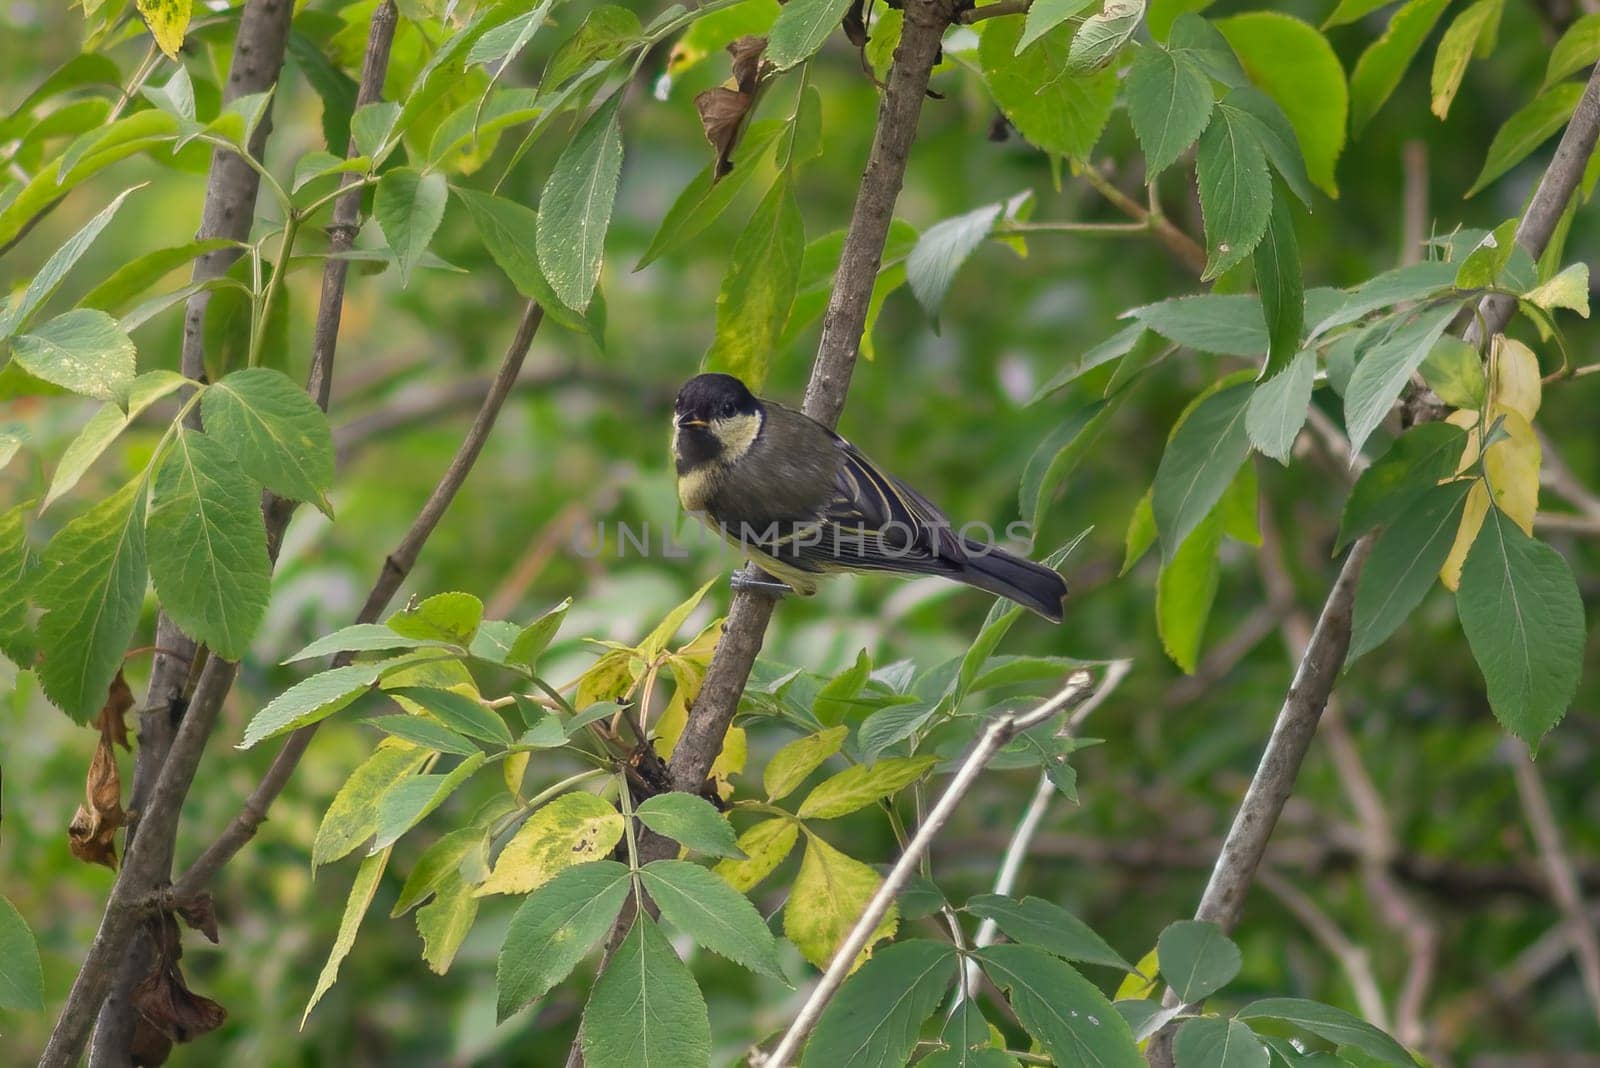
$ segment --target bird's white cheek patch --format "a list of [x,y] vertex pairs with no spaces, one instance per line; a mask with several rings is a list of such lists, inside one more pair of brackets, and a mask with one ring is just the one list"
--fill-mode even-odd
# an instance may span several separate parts
[[679,475],[678,484],[680,503],[686,511],[694,512],[701,511],[705,508],[712,491],[712,468],[707,464]]
[[758,414],[740,415],[718,421],[715,430],[723,448],[722,457],[723,462],[730,462],[743,456],[750,448],[761,429],[762,419]]

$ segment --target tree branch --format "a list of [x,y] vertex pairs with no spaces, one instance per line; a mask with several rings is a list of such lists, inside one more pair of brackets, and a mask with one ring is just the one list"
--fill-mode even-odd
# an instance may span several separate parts
[[[237,672],[237,665],[214,657],[208,658],[173,734],[176,710],[187,686],[191,664],[158,655],[141,725],[140,748],[145,767],[142,782],[137,765],[130,805],[140,812],[138,823],[129,829],[123,867],[111,891],[100,926],[42,1056],[41,1068],[76,1064],[94,1018],[99,1012],[116,977],[119,996],[112,1010],[117,1035],[108,1031],[92,1055],[96,1063],[124,1064],[133,1020],[124,1004],[127,991],[149,971],[148,947],[141,942],[130,947],[142,901],[170,877],[177,824],[182,805],[215,720]],[[293,5],[286,0],[253,0],[242,15],[229,91],[244,94],[271,86],[281,65]],[[219,205],[215,217],[249,235],[258,175],[231,154],[215,157],[211,180],[231,205]],[[358,101],[380,93],[397,14],[392,0],[384,0],[373,16]],[[194,379],[203,375],[203,307],[197,314],[186,308],[183,371]],[[267,545],[273,561],[293,505],[267,495],[264,506]],[[331,342],[314,352],[311,373],[319,403],[325,409],[333,350]],[[156,645],[179,652],[195,648],[165,616],[158,618]],[[341,270],[336,300],[343,301],[343,274]],[[213,259],[207,269],[223,270],[227,265]],[[265,120],[255,136],[266,138]],[[319,342],[325,315],[319,313]],[[325,276],[324,300],[330,296]],[[257,90],[253,83],[269,79]],[[337,311],[331,325],[337,331]]]
[[[139,743],[134,762],[128,808],[134,815],[128,828],[125,849],[131,850],[152,790],[165,763],[181,711],[180,703],[197,650],[195,644],[163,611],[158,613],[154,644],[158,647],[139,717]],[[249,0],[242,9],[223,102],[272,89],[281,73],[294,5],[291,0]],[[220,149],[213,152],[197,239],[223,238],[241,242],[248,240],[260,184],[259,174],[237,153]],[[90,1055],[90,1068],[118,1068],[127,1064],[136,1016],[129,998],[134,987],[151,969],[150,947],[143,938],[117,962],[117,979],[99,1014]],[[204,323],[211,293],[201,289],[186,302],[179,368],[188,379],[201,380],[205,376]],[[153,890],[170,875],[173,844],[169,839],[148,853],[149,870],[132,868],[126,861],[118,879],[137,882],[145,892]],[[221,277],[242,253],[233,247],[208,252],[195,260],[191,280],[199,282]],[[272,128],[271,101],[246,146],[251,155],[260,159]]]
[[1093,684],[1089,672],[1080,670],[1069,676],[1061,692],[1023,715],[1005,713],[991,721],[868,904],[834,956],[828,968],[765,1064],[772,1068],[785,1068],[796,1060],[800,1046],[838,990],[885,915],[952,814],[994,755],[1016,736],[1086,699]]
[[[1348,651],[1354,588],[1375,537],[1368,533],[1354,544],[1321,612],[1260,763],[1228,833],[1195,916],[1231,930],[1237,924],[1251,882],[1283,804],[1292,791],[1303,758]],[[1560,217],[1577,188],[1600,133],[1600,69],[1594,69],[1552,159],[1516,229],[1516,240],[1536,259],[1542,254]],[[1503,330],[1515,308],[1515,299],[1487,295],[1464,336],[1475,344]],[[1161,1068],[1171,1064],[1171,1027],[1154,1037],[1149,1048],[1150,1063]]]
[[[355,623],[376,623],[415,563],[418,555],[474,466],[504,404],[516,384],[521,367],[544,315],[541,306],[530,301],[499,369],[471,427],[440,480],[398,546],[386,558]],[[173,885],[174,896],[180,899],[197,894],[254,836],[272,804],[287,783],[320,724],[313,723],[290,734],[262,778],[243,805],[240,812]],[[344,666],[353,660],[353,654],[346,652],[336,655],[332,667]]]

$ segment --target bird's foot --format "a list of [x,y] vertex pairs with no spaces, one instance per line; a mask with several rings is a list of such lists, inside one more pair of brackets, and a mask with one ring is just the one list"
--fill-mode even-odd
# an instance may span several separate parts
[[736,593],[746,592],[764,595],[776,600],[794,593],[790,586],[774,578],[764,571],[752,565],[733,572],[729,584],[731,589]]

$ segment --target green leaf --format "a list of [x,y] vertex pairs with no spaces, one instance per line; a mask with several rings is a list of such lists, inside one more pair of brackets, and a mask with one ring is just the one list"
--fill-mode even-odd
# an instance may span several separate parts
[[1219,551],[1223,530],[1220,514],[1215,510],[1204,518],[1170,557],[1164,555],[1158,577],[1156,610],[1158,633],[1165,651],[1182,670],[1190,674],[1196,669],[1203,634],[1215,596],[1220,574]]
[[662,918],[693,938],[696,943],[755,972],[785,982],[776,942],[762,917],[749,900],[702,866],[679,860],[657,860],[646,865],[640,873],[645,890],[660,909]]
[[1310,1032],[1338,1045],[1352,1047],[1384,1063],[1413,1068],[1416,1063],[1401,1045],[1377,1028],[1349,1012],[1319,1003],[1296,998],[1269,998],[1256,1001],[1235,1014],[1238,1020],[1277,1020]]
[[637,15],[629,9],[614,4],[600,4],[590,11],[573,37],[566,41],[552,58],[542,80],[542,87],[547,90],[553,89],[574,75],[583,71],[597,60],[616,58],[643,35],[643,29]]
[[992,20],[982,33],[977,56],[986,82],[1003,114],[1029,142],[1044,151],[1087,160],[1112,112],[1118,82],[1114,71],[1106,70],[1083,76],[1065,75],[1073,34],[1071,26],[1057,26],[1017,53],[1022,27],[1018,19]]
[[648,914],[640,912],[605,970],[596,981],[584,1010],[581,1038],[585,1063],[601,1068],[649,1068],[666,1065],[696,1066],[709,1064],[711,1052],[710,1029],[706,1005],[693,976]]
[[1583,606],[1571,568],[1557,551],[1525,534],[1499,508],[1492,508],[1465,558],[1456,606],[1469,644],[1485,678],[1491,707],[1503,726],[1533,747],[1562,718],[1574,695],[1582,672],[1585,626]]
[[1099,70],[1109,65],[1139,26],[1145,5],[1144,0],[1106,0],[1103,10],[1084,20],[1073,37],[1069,51],[1066,73],[1070,75],[1080,75]]
[[35,576],[37,562],[28,542],[27,525],[33,505],[33,501],[25,501],[0,514],[0,652],[17,664],[32,664],[34,657],[34,638],[28,619],[29,595]]
[[449,968],[477,917],[479,902],[472,892],[472,887],[459,874],[452,872],[443,877],[437,885],[433,900],[416,913],[416,926],[424,944],[422,956],[435,974],[444,975]]
[[41,512],[72,489],[95,461],[126,427],[151,404],[186,384],[189,380],[172,371],[156,370],[141,375],[134,379],[127,389],[126,409],[117,401],[106,402],[90,419],[64,451],[41,507]]
[[720,216],[760,170],[761,161],[787,125],[777,121],[764,121],[751,124],[740,141],[733,170],[719,179],[716,175],[716,163],[709,164],[682,191],[665,214],[658,229],[633,270],[640,270],[661,256],[683,247]]
[[389,851],[385,850],[364,858],[355,877],[340,923],[336,939],[303,1014],[301,1022],[302,1027],[314,1007],[335,982],[342,962],[352,947],[361,922],[369,908],[389,858]]
[[604,242],[616,195],[623,154],[623,144],[618,116],[620,93],[596,109],[563,150],[541,194],[536,244],[538,263],[560,302],[579,312],[587,309],[600,277]]
[[1446,423],[1429,423],[1412,428],[1394,442],[1383,456],[1362,474],[1353,488],[1344,508],[1335,552],[1372,527],[1393,521],[1408,511],[1441,480],[1455,474],[1466,445],[1466,431]]
[[1445,403],[1457,408],[1479,409],[1486,400],[1486,384],[1482,360],[1476,347],[1457,338],[1445,336],[1438,341],[1422,364],[1420,371],[1426,383]]
[[1245,419],[1252,392],[1250,384],[1240,383],[1211,393],[1194,406],[1175,429],[1163,455],[1154,483],[1153,512],[1165,556],[1169,560],[1189,535],[1216,504],[1248,454],[1250,445]]
[[1582,16],[1571,23],[1551,50],[1545,74],[1540,89],[1544,90],[1573,74],[1590,67],[1600,60],[1600,13],[1590,13]]
[[981,948],[974,953],[989,978],[1009,992],[1010,1004],[1022,1026],[1043,1046],[1056,1065],[1066,1068],[1139,1068],[1144,1064],[1127,1023],[1100,991],[1069,965],[1032,946],[1004,944]]
[[410,657],[402,656],[383,660],[369,661],[332,669],[304,679],[274,699],[249,721],[239,747],[248,749],[263,740],[324,719],[352,703],[372,686],[386,671],[410,661]]
[[105,400],[115,399],[127,390],[136,373],[136,351],[132,341],[117,321],[102,311],[80,308],[65,313],[42,324],[29,333],[18,335],[10,340],[11,353],[17,364],[37,378],[79,394]]
[[43,975],[36,943],[24,919],[9,901],[0,895],[0,1009],[17,1012],[43,1010]]
[[[28,284],[16,306],[8,310],[0,310],[0,338],[25,328],[34,311],[40,308],[58,289],[66,275],[115,216],[128,196],[139,187],[123,191],[54,252]],[[82,304],[92,306],[96,302],[86,299]]]
[[1036,447],[1025,468],[1018,490],[1019,510],[1028,523],[1036,527],[1063,480],[1078,466],[1107,424],[1132,393],[1127,388],[1118,388],[1108,397],[1090,402],[1070,412]]
[[1269,335],[1268,357],[1262,372],[1262,379],[1271,379],[1285,369],[1298,351],[1304,320],[1304,289],[1300,256],[1290,204],[1285,196],[1274,194],[1267,232],[1253,254],[1253,265]]
[[1145,157],[1147,175],[1152,179],[1173,163],[1204,131],[1210,120],[1215,100],[1210,77],[1187,53],[1152,44],[1136,52],[1125,83],[1125,89],[1129,116]]
[[673,839],[691,849],[710,856],[746,859],[745,854],[737,847],[734,832],[726,817],[702,797],[679,792],[670,792],[652,796],[634,810],[641,822],[657,833]]
[[1340,0],[1334,10],[1322,23],[1324,29],[1345,25],[1361,20],[1369,14],[1393,3],[1396,0]]
[[1490,144],[1482,169],[1465,195],[1471,197],[1519,163],[1566,125],[1584,90],[1584,84],[1577,82],[1565,82],[1545,90],[1530,103],[1509,117],[1496,133]]
[[105,702],[107,690],[120,666],[138,623],[147,581],[145,533],[145,482],[138,477],[62,528],[44,549],[38,574],[33,581],[34,600],[44,612],[37,629],[40,648],[50,651],[37,668],[46,695],[80,724],[90,722]]
[[1197,1003],[1223,987],[1239,973],[1242,957],[1237,946],[1213,923],[1185,920],[1169,924],[1158,938],[1157,949],[1161,973],[1184,1004]]
[[871,659],[867,650],[861,649],[852,666],[831,679],[818,691],[812,707],[813,713],[821,723],[832,725],[841,722],[856,706],[856,699],[865,685],[871,673]]
[[512,741],[511,732],[500,715],[473,697],[450,690],[426,687],[400,687],[389,691],[393,696],[407,698],[423,708],[450,729],[460,733],[492,744],[509,745]]
[[179,118],[194,121],[196,117],[194,89],[187,68],[180,64],[165,84],[158,88],[146,83],[140,90],[142,96],[157,107]]
[[1286,368],[1275,376],[1257,385],[1251,395],[1246,415],[1246,429],[1251,444],[1262,453],[1287,466],[1292,446],[1306,420],[1313,390],[1316,367],[1315,350],[1307,349],[1295,355]]
[[1351,129],[1359,133],[1382,106],[1398,85],[1419,49],[1448,4],[1450,0],[1409,0],[1393,14],[1384,33],[1362,52],[1350,77]]
[[[237,242],[224,239],[208,239],[156,250],[137,257],[119,267],[78,301],[79,305],[113,311],[122,308],[154,287],[162,278],[200,256],[223,249],[240,247]],[[130,330],[134,328],[124,322],[124,329]]]
[[384,793],[378,804],[374,840],[370,853],[386,849],[440,806],[459,786],[482,766],[486,758],[483,752],[475,751],[446,774],[422,774],[403,779]]
[[856,765],[838,773],[818,784],[801,803],[797,814],[803,819],[831,819],[856,811],[882,798],[888,797],[921,778],[937,762],[934,756],[886,758],[870,765]]
[[1410,377],[1420,366],[1458,311],[1458,305],[1452,304],[1421,313],[1404,325],[1392,330],[1387,337],[1372,346],[1363,354],[1350,379],[1345,396],[1345,419],[1352,450],[1357,453],[1384,419]]
[[1034,946],[1067,960],[1103,965],[1131,973],[1133,966],[1081,920],[1056,904],[1037,897],[1014,898],[992,894],[981,894],[968,900],[963,910],[981,918],[993,920],[1013,942]]
[[164,609],[184,632],[227,659],[239,659],[246,650],[264,615],[270,591],[271,571],[262,519],[259,486],[249,478],[215,438],[179,424],[167,454],[155,473],[148,523],[150,572]]
[[1459,265],[1444,261],[1426,261],[1379,274],[1362,285],[1341,294],[1343,298],[1332,311],[1323,311],[1308,334],[1314,338],[1340,326],[1355,322],[1376,309],[1396,304],[1426,299],[1452,289]]
[[436,752],[468,756],[476,755],[481,751],[467,739],[429,719],[408,714],[394,714],[369,719],[364,721],[392,736],[398,737]]
[[417,860],[407,877],[391,913],[391,918],[402,916],[422,901],[442,879],[458,870],[469,855],[476,852],[486,856],[489,844],[488,827],[470,826],[447,833],[434,842]]
[[599,346],[601,339],[592,321],[565,306],[556,295],[539,266],[536,251],[538,216],[533,210],[508,199],[460,187],[454,187],[455,194],[465,207],[491,256],[520,294],[539,303],[551,320],[567,329],[587,335]]
[[1097,0],[1041,0],[1028,6],[1022,35],[1016,46],[1015,53],[1020,53],[1049,31],[1095,4]]
[[1505,0],[1479,0],[1454,18],[1443,36],[1436,52],[1431,77],[1431,111],[1438,119],[1446,118],[1473,54],[1478,49],[1480,40],[1494,35],[1503,11]]
[[1405,620],[1430,590],[1453,545],[1471,481],[1463,480],[1435,487],[1412,499],[1404,511],[1398,512],[1378,537],[1358,583],[1354,607],[1354,622],[1347,660],[1351,661],[1385,641]]
[[497,959],[497,1021],[501,1022],[563,981],[611,928],[632,886],[627,867],[615,861],[600,860],[566,869],[526,897],[512,919]]
[[465,60],[466,65],[488,64],[513,62],[544,24],[553,0],[544,0],[531,10],[495,27],[489,29],[468,49]]
[[[807,830],[805,853],[785,906],[784,933],[809,962],[820,969],[827,967],[883,881],[875,869],[841,852]],[[892,906],[862,952],[862,960],[870,956],[873,942],[892,937],[899,924],[898,909]],[[759,851],[741,837],[740,846],[755,860]],[[782,821],[786,826],[795,827],[789,820]],[[740,883],[729,879],[736,890]]]
[[921,234],[906,261],[907,278],[911,289],[928,316],[936,321],[941,306],[959,268],[988,237],[1004,206],[997,202],[935,224]]
[[433,595],[414,605],[409,605],[389,617],[385,624],[394,632],[406,637],[444,642],[461,647],[469,647],[482,621],[484,607],[478,598],[468,593],[453,591]]
[[1455,284],[1458,289],[1480,288],[1496,284],[1509,263],[1516,247],[1515,232],[1518,220],[1514,218],[1506,221],[1484,236],[1464,259],[1456,276]]
[[577,790],[561,796],[534,812],[502,850],[489,877],[476,891],[480,896],[503,893],[526,893],[548,882],[563,870],[585,862],[605,858],[624,834],[623,817],[609,804],[593,794]]
[[1198,179],[1208,258],[1202,280],[1210,280],[1249,256],[1265,234],[1271,216],[1273,191],[1264,148],[1252,124],[1241,121],[1238,112],[1225,107],[1217,112],[1200,138],[1197,153]]
[[1059,391],[1079,377],[1100,366],[1122,358],[1132,351],[1147,333],[1145,324],[1136,321],[1120,330],[1104,341],[1081,353],[1076,359],[1068,362],[1042,386],[1035,393],[1028,403],[1032,405],[1041,402]]
[[1269,344],[1259,298],[1241,294],[1203,294],[1187,297],[1175,298],[1133,309],[1126,314],[1168,340],[1196,350],[1221,355],[1254,356],[1265,354]]
[[280,371],[260,367],[237,370],[209,387],[202,396],[201,408],[207,435],[223,446],[248,475],[282,497],[316,503],[325,514],[332,514],[326,495],[334,475],[334,447],[326,416],[311,398]]
[[428,751],[398,739],[385,739],[352,773],[336,794],[319,824],[312,846],[312,870],[340,859],[372,836],[377,826],[379,805],[385,794],[399,782],[414,774],[431,755]]
[[352,114],[350,125],[351,136],[360,155],[371,158],[374,166],[381,162],[391,135],[401,112],[401,105],[394,102],[382,101],[363,105]]
[[919,938],[887,946],[850,977],[819,1018],[800,1063],[802,1068],[906,1065],[915,1047],[923,1024],[936,1009],[955,976],[960,961],[951,945]]
[[753,825],[737,838],[736,848],[748,857],[742,860],[723,860],[713,871],[737,891],[745,892],[761,882],[787,858],[797,840],[800,826],[796,821],[785,818],[770,818]]
[[1331,197],[1338,194],[1334,169],[1346,142],[1349,95],[1342,65],[1326,38],[1313,27],[1279,11],[1257,11],[1217,20],[1215,25],[1232,47],[1253,85],[1236,89],[1224,101],[1229,106],[1249,113],[1274,131],[1265,144],[1268,158],[1303,202],[1311,200],[1306,178]]
[[1209,1017],[1202,1017],[1186,1021],[1175,1036],[1173,1052],[1177,1068],[1268,1068],[1270,1055],[1248,1026],[1240,1021]]
[[763,773],[763,785],[769,802],[780,800],[790,794],[819,766],[838,751],[849,733],[848,725],[839,725],[792,741],[778,750],[768,762]]
[[781,72],[809,58],[819,50],[828,37],[840,24],[849,5],[849,0],[790,0],[781,10],[768,35],[766,58]]
[[759,389],[765,380],[770,356],[776,350],[798,288],[799,273],[805,247],[804,226],[789,170],[780,174],[736,242],[717,299],[717,326],[715,338],[704,363],[708,369],[725,371],[742,379],[753,389]]
[[443,218],[448,197],[448,187],[444,175],[438,171],[422,174],[408,166],[385,171],[378,182],[374,203],[374,214],[391,249],[395,253],[403,286],[407,285],[412,271],[416,267]]
[[569,597],[547,611],[518,632],[503,660],[509,666],[525,668],[531,672],[537,665],[538,659],[559,630],[573,601]]
[[351,625],[312,642],[282,661],[286,664],[343,651],[367,651],[393,649],[448,648],[446,644],[431,639],[411,638],[398,634],[386,625],[368,623]]

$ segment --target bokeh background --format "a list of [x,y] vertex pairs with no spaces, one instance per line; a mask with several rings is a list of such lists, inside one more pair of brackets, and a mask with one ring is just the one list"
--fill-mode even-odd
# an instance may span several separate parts
[[[1268,545],[1228,544],[1199,676],[1184,677],[1163,654],[1154,623],[1155,560],[1120,576],[1125,528],[1181,407],[1220,371],[1216,359],[1185,353],[1148,375],[1045,510],[1036,542],[1047,550],[1092,527],[1066,568],[1074,593],[1064,625],[1019,622],[1001,652],[1134,660],[1132,672],[1086,728],[1105,743],[1078,754],[1080,804],[1054,803],[1020,888],[1068,905],[1133,959],[1170,920],[1189,914],[1291,676],[1283,626],[1320,605],[1336,566],[1329,553],[1349,472],[1308,439],[1290,470],[1257,459]],[[1390,998],[1419,950],[1435,961],[1424,1014],[1462,1064],[1545,1051],[1600,1050],[1600,1032],[1569,957],[1496,727],[1446,594],[1436,590],[1396,638],[1350,667],[1338,690],[1343,734],[1375,784],[1394,842],[1379,876],[1412,910],[1398,922],[1371,871],[1370,835],[1329,744],[1316,745],[1268,856],[1278,889],[1257,888],[1238,934],[1245,970],[1227,997],[1292,992],[1355,1008],[1344,974],[1308,924],[1301,894],[1363,951]],[[761,177],[700,238],[639,272],[632,269],[672,200],[709,158],[691,97],[727,75],[717,55],[656,93],[666,49],[646,61],[623,113],[627,156],[602,284],[607,310],[604,349],[547,324],[483,457],[407,583],[407,592],[472,591],[496,618],[527,619],[568,595],[576,600],[547,671],[564,683],[594,658],[583,637],[633,640],[730,560],[680,524],[666,451],[669,399],[712,342],[716,296],[732,245],[766,183]],[[335,986],[302,1029],[299,1018],[337,927],[353,862],[310,873],[309,848],[322,809],[374,739],[351,719],[324,729],[258,838],[216,884],[223,945],[188,940],[189,982],[230,1009],[228,1025],[172,1063],[263,1065],[557,1065],[564,1054],[589,976],[495,1029],[493,957],[515,902],[494,899],[447,976],[428,972],[412,921],[386,918],[399,883],[386,881]],[[443,470],[515,325],[521,302],[453,200],[433,250],[456,269],[351,275],[332,408],[340,453],[335,522],[303,508],[290,527],[267,620],[185,809],[180,862],[224,825],[271,756],[232,749],[250,715],[302,673],[281,658],[352,618],[381,562]],[[1039,442],[1106,385],[1104,369],[1030,407],[1037,386],[1117,327],[1123,310],[1200,288],[1194,275],[1148,238],[1059,234],[982,247],[959,275],[936,325],[903,288],[888,298],[873,336],[875,358],[858,364],[841,431],[957,516],[1001,526],[1018,518],[1017,485]],[[1500,121],[1533,95],[1566,5],[1511,2],[1492,61],[1474,64],[1447,123],[1428,115],[1427,60],[1418,63],[1338,167],[1339,193],[1298,224],[1308,284],[1351,285],[1403,259],[1407,151],[1429,232],[1494,225],[1520,210],[1549,148],[1469,202],[1462,199]],[[64,836],[96,738],[46,705],[30,675],[2,666],[0,885],[38,934],[50,1007],[59,1006],[98,919],[113,874],[72,859]],[[993,139],[996,115],[976,74],[951,61],[937,75],[897,214],[917,227],[1029,189],[1036,220],[1122,221],[1114,206],[1015,137]],[[780,608],[765,657],[828,674],[869,648],[876,662],[939,662],[964,650],[990,606],[986,596],[941,585],[861,577]],[[118,190],[150,180],[67,283],[83,291],[133,256],[192,236],[204,191],[203,155],[171,167],[133,158],[78,191],[0,262],[0,284],[17,286]],[[870,139],[878,94],[841,38],[812,67],[823,101],[823,156],[804,168],[798,190],[809,240],[844,227]],[[1585,886],[1600,890],[1599,663],[1591,636],[1589,670],[1572,712],[1541,749],[1538,766]],[[1007,836],[1033,790],[1032,771],[994,771],[981,786],[933,857],[952,900],[987,888]],[[60,3],[0,2],[0,111],[9,109],[80,46],[82,14]],[[793,1012],[792,996],[704,953],[696,961],[725,1064]],[[94,403],[7,397],[0,420],[25,426],[30,445],[0,476],[0,505],[42,494],[54,465]],[[1600,374],[1548,389],[1540,418],[1580,482],[1600,488]],[[293,56],[279,91],[268,165],[281,172],[324,141],[314,75]],[[132,432],[36,527],[39,539],[145,462],[157,431]],[[307,362],[319,270],[311,263],[289,276],[286,371],[300,378]],[[798,404],[817,342],[814,324],[772,357],[769,394]],[[1096,152],[1110,180],[1139,196],[1139,150],[1120,112]],[[187,61],[203,99],[231,42],[231,23],[215,17],[192,34]],[[139,330],[140,370],[176,366],[181,312],[172,309]],[[48,1033],[50,1015],[0,1017],[0,1062],[23,1063]],[[1555,531],[1591,609],[1600,594],[1600,542]],[[538,145],[506,178],[500,192],[534,204],[560,138]],[[855,856],[889,856],[893,838],[871,811],[834,825]],[[528,84],[586,6],[578,2],[528,50],[506,82]],[[686,558],[618,550],[616,524],[685,536]],[[1191,177],[1179,169],[1162,183],[1169,215],[1198,233]],[[1329,33],[1347,69],[1384,24],[1381,15]],[[1566,258],[1591,260],[1600,244],[1600,217],[1580,212]],[[1596,329],[1570,319],[1569,345],[1580,363],[1596,359]],[[776,730],[752,735],[752,767],[788,738]],[[768,911],[780,905],[794,859],[758,895]],[[1277,6],[1317,24],[1332,4],[1311,0]],[[727,606],[721,583],[692,622],[704,623]],[[145,52],[137,40],[110,53],[129,72]],[[497,177],[515,139],[508,137],[482,174]],[[149,657],[132,658],[127,672],[140,694]],[[300,16],[337,13],[336,4],[309,0]],[[1287,579],[1289,598],[1273,597],[1265,574]]]

